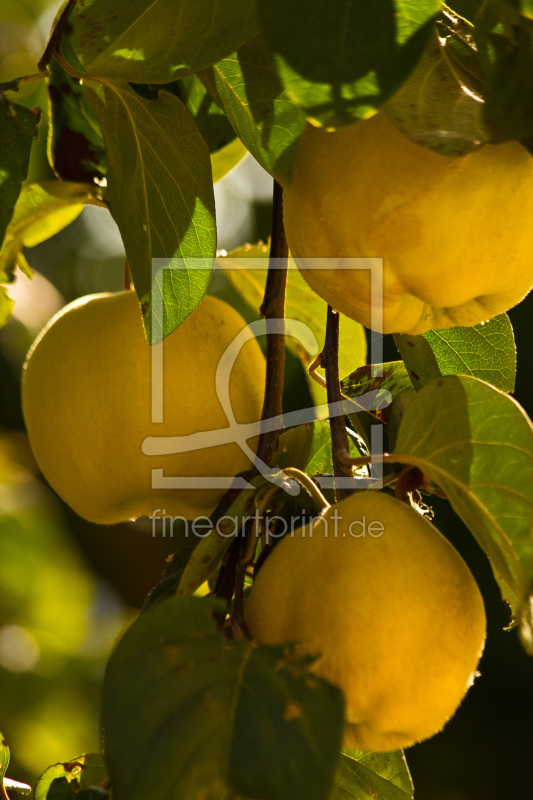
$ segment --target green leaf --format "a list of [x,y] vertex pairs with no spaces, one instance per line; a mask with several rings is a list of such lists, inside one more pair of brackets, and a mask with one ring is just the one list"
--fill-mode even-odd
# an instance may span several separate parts
[[10,102],[0,93],[0,242],[3,242],[6,231],[14,212],[14,208],[21,190],[22,183],[27,175],[30,153],[34,136],[38,127],[39,119],[34,112],[22,106]]
[[223,557],[233,540],[233,536],[220,536],[215,530],[211,530],[198,544],[185,567],[176,592],[177,596],[191,595],[204,583],[211,578],[219,566]]
[[[403,360],[383,364],[371,365],[364,365],[356,370],[341,381],[341,391],[350,398],[356,398],[364,395],[371,391],[376,392],[376,400],[374,404],[380,407],[389,403],[405,389],[413,387]],[[378,416],[383,411],[377,411]]]
[[213,183],[216,183],[232,170],[248,153],[247,149],[239,139],[235,139],[220,150],[210,155],[212,169]]
[[13,791],[17,792],[19,795],[28,796],[32,794],[32,789],[30,785],[15,781],[8,778],[4,778],[4,787],[6,790]]
[[415,389],[419,389],[427,383],[440,375],[467,375],[487,382],[505,392],[513,392],[516,370],[516,349],[512,327],[507,314],[502,314],[484,323],[465,328],[458,327],[444,330],[430,331],[420,336],[411,336],[404,334],[395,334],[394,340],[402,356]]
[[175,83],[175,92],[186,105],[193,116],[199,129],[209,148],[210,154],[220,150],[235,139],[236,134],[223,110],[212,98],[204,85],[196,75],[191,75]]
[[449,156],[459,156],[474,150],[491,138],[483,122],[483,99],[485,78],[473,37],[473,26],[450,9],[445,8],[428,41],[426,49],[412,72],[400,88],[386,104],[383,109],[396,126],[416,142]]
[[518,7],[521,14],[525,17],[529,19],[533,19],[533,0],[518,0]]
[[[149,100],[127,84],[108,81],[103,86],[84,84],[104,136],[108,159],[108,194],[111,211],[121,233],[137,294],[142,305],[148,341],[154,343],[167,336],[181,324],[198,305],[204,295],[210,280],[216,246],[214,198],[208,149],[190,113],[179,98],[168,92],[152,93]],[[157,272],[153,278],[152,259],[165,259],[164,265],[153,264]]]
[[306,123],[304,113],[295,106],[286,93],[260,38],[256,38],[241,47],[239,51],[218,62],[213,68],[214,88],[233,127],[247,148],[266,171],[284,185],[290,183],[300,135]]
[[312,477],[325,474],[333,474],[332,446],[330,426],[328,420],[320,420],[313,423],[313,434],[306,471],[308,475]]
[[336,775],[336,786],[332,800],[373,800],[379,797],[380,800],[411,800],[414,796],[414,789],[405,758],[402,751],[379,753],[350,750],[344,750],[341,759]]
[[212,99],[207,90],[195,74],[176,82],[176,93],[183,101],[194,117],[197,125],[210,150],[211,163],[214,184],[223,177],[241,161],[248,152],[242,142],[237,138],[235,132],[222,108]]
[[[225,273],[235,288],[251,307],[256,310],[260,307],[264,294],[268,269],[269,247],[261,243],[251,246],[246,246],[217,259],[217,264]],[[310,330],[320,346],[325,342],[327,311],[327,303],[310,288],[291,258],[289,265],[285,317],[303,322]],[[341,332],[339,350],[339,368],[341,376],[347,374],[366,362],[366,336],[363,326],[341,314]],[[310,364],[316,353],[308,353],[289,336],[286,343],[298,353],[306,364]]]
[[10,752],[7,743],[0,732],[0,800],[9,800],[4,787],[4,782],[5,776],[10,760]]
[[4,287],[0,285],[0,329],[4,326],[10,317],[12,313],[14,306],[14,302],[8,295]]
[[76,34],[81,61],[91,75],[141,83],[169,83],[183,75],[193,73],[223,58],[257,33],[257,24],[254,4],[246,0],[227,0],[223,3],[214,3],[209,0],[154,0],[147,4],[145,0],[79,0]]
[[485,381],[505,392],[514,392],[516,368],[516,349],[511,322],[506,314],[502,314],[484,323],[468,328],[455,328],[428,332],[422,335],[429,343],[435,355],[441,374],[469,375]]
[[91,187],[84,184],[50,181],[45,181],[28,185],[23,189],[16,203],[13,216],[6,232],[4,243],[0,251],[0,280],[9,282],[16,266],[20,267],[31,277],[31,273],[22,254],[23,247],[32,247],[53,236],[78,217],[86,203],[104,205],[96,199]]
[[[198,540],[194,537],[186,537],[188,521],[185,521],[179,535],[183,537],[176,548],[175,552],[167,557],[165,567],[161,576],[157,584],[151,589],[144,602],[143,609],[148,608],[168,596],[175,594],[184,571],[194,550],[201,540]],[[176,519],[172,531],[174,533],[174,529],[181,527],[181,520]]]
[[271,462],[273,466],[278,466],[281,470],[289,467],[293,467],[304,471],[309,463],[311,456],[311,450],[313,439],[313,423],[305,423],[305,424],[290,428],[282,433],[278,441],[278,445]]
[[432,381],[421,389],[405,411],[398,434],[394,455],[396,461],[416,466],[443,489],[456,512],[470,529],[488,556],[505,600],[510,604],[517,621],[531,614],[527,600],[533,586],[533,434],[530,421],[520,406],[509,396],[472,377],[445,376]]
[[335,0],[310,7],[307,0],[293,0],[289,5],[283,0],[261,0],[258,5],[262,35],[271,53],[283,84],[290,98],[306,111],[307,115],[325,126],[341,126],[367,117],[380,107],[405,80],[415,65],[431,32],[434,17],[441,9],[441,0],[421,0],[415,4],[407,0],[393,0],[387,3],[370,3],[365,0]]
[[[85,798],[89,799],[90,795],[86,794],[90,789],[105,786],[107,782],[107,769],[100,754],[87,754],[75,758],[70,761],[53,765],[46,769],[39,779],[35,787],[34,800],[60,800],[72,798]],[[105,797],[108,793],[101,789],[99,793],[94,793],[96,797],[100,794]]]
[[[313,424],[313,431],[310,449],[309,450],[308,462],[305,468],[306,473],[311,477],[333,474],[333,467],[332,446],[330,425],[328,420],[316,420]],[[350,451],[351,455],[357,457],[361,455],[361,447],[356,446],[361,442],[356,443],[350,436],[349,441]]]
[[268,797],[272,800],[325,800],[328,796],[339,751],[343,724],[343,704],[341,691],[313,677],[282,648],[256,647],[250,641],[229,639],[216,630],[212,616],[225,608],[219,601],[207,598],[176,597],[160,602],[141,615],[119,643],[109,661],[104,683],[103,718],[106,752],[112,779],[114,800],[135,800],[148,797],[152,800],[200,797],[210,800],[234,793],[250,798]]

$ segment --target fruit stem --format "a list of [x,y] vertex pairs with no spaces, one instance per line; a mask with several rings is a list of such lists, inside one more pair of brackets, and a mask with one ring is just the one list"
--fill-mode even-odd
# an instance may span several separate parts
[[325,497],[322,493],[319,488],[309,476],[296,468],[289,467],[284,469],[283,471],[286,476],[295,480],[300,484],[315,501],[318,507],[321,511],[328,508],[330,505]]
[[[288,248],[283,221],[283,191],[281,185],[274,181],[273,202],[273,211],[269,265],[264,297],[260,312],[265,319],[284,320],[286,289],[288,270]],[[283,333],[267,335],[266,382],[262,419],[265,420],[282,415],[282,407],[285,361],[285,337]],[[257,453],[258,458],[269,464],[277,445],[280,434],[280,430],[265,430],[260,435]]]
[[[343,399],[340,386],[338,356],[339,342],[339,314],[328,305],[325,343],[321,356],[321,360],[326,376],[326,387],[328,404],[341,403]],[[352,477],[353,471],[345,456],[349,453],[349,441],[343,416],[333,416],[329,419],[332,442],[332,454],[334,474],[335,478],[341,478]],[[338,502],[351,494],[352,490],[336,484],[335,493],[336,502]]]

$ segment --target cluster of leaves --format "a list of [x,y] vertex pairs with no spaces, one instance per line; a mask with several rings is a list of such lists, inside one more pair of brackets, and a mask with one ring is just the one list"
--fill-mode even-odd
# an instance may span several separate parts
[[[331,128],[355,123],[382,107],[410,135],[450,155],[459,155],[486,141],[531,140],[532,17],[527,0],[485,2],[473,25],[435,0],[380,4],[340,0],[312,9],[301,0],[234,0],[221,4],[167,0],[80,0],[66,3],[57,19],[41,68],[48,82],[50,126],[48,155],[59,181],[23,186],[39,116],[0,94],[0,282],[11,282],[16,265],[30,274],[22,252],[70,223],[88,202],[108,208],[119,227],[150,341],[157,341],[177,328],[199,303],[210,283],[216,252],[216,230],[213,184],[249,152],[284,187],[290,184],[299,139],[307,120]],[[190,596],[207,581],[212,582],[228,553],[229,541],[211,533],[194,550],[185,538],[159,588],[112,655],[106,675],[103,704],[106,768],[94,756],[49,768],[36,786],[35,798],[106,797],[105,770],[110,769],[115,800],[180,797],[345,800],[379,796],[387,800],[405,800],[413,795],[403,753],[372,754],[344,751],[339,761],[343,719],[343,697],[330,684],[315,680],[286,648],[257,648],[217,624],[226,609],[218,600]],[[445,495],[485,549],[526,644],[533,651],[533,627],[529,594],[533,581],[533,551],[530,538],[533,462],[529,420],[507,393],[513,390],[516,365],[512,327],[505,314],[479,327],[396,338],[402,361],[367,365],[364,330],[343,318],[340,357],[342,384],[356,454],[369,453],[374,430],[384,425],[390,457],[382,472],[391,484],[415,468],[425,476],[424,489]],[[293,427],[281,437],[275,465],[300,468],[313,478],[333,473],[330,432],[326,422],[299,424],[295,414]],[[257,310],[265,286],[267,248],[258,245],[220,259],[219,264],[244,300]],[[295,270],[289,270],[288,314],[308,325],[319,343],[324,339],[325,304],[311,292]],[[241,514],[254,508],[265,486],[260,481],[230,509]],[[281,490],[268,508],[281,517],[294,515],[294,503]],[[8,318],[12,302],[0,287],[0,323]],[[152,307],[166,309],[162,320],[152,315]],[[318,387],[314,400],[324,404],[324,392]]]
[[[120,229],[136,289],[145,312],[147,332],[155,340],[173,331],[199,303],[209,283],[216,244],[216,230],[212,184],[248,151],[282,184],[290,183],[299,138],[307,118],[328,127],[352,124],[384,106],[399,126],[428,145],[452,153],[462,153],[483,142],[517,138],[527,142],[531,136],[530,93],[532,20],[525,0],[500,0],[483,4],[474,26],[436,0],[413,4],[398,0],[384,6],[343,1],[318,8],[310,17],[305,2],[232,2],[221,11],[206,0],[194,6],[162,0],[153,4],[82,0],[66,4],[42,66],[47,66],[50,118],[49,159],[62,184],[32,188],[42,194],[38,202],[22,195],[12,215],[27,169],[31,143],[39,122],[35,114],[2,95],[0,121],[3,196],[0,211],[0,238],[7,232],[7,250],[0,257],[0,281],[11,281],[15,264],[22,266],[21,247],[37,243],[70,221],[81,203],[92,202],[108,206]],[[153,285],[164,295],[168,316],[152,325],[151,308]],[[152,259],[180,259],[179,281],[166,270],[153,272]],[[3,289],[0,319],[6,320],[11,305]],[[16,90],[23,78],[3,87]]]

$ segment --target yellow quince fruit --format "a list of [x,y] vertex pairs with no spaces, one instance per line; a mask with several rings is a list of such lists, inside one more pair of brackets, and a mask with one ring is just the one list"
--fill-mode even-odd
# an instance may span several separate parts
[[[291,185],[286,188],[284,204],[285,227],[290,250],[308,284],[335,309],[384,333],[422,334],[426,330],[475,325],[511,308],[524,298],[533,285],[533,158],[518,141],[485,146],[463,157],[448,157],[413,142],[391,123],[383,112],[369,119],[330,133],[309,124],[303,133]],[[375,292],[371,302],[370,268],[354,269],[350,258],[369,258]],[[383,320],[375,313],[378,308],[383,308]]]
[[246,609],[246,619],[254,639],[261,644],[297,643],[297,653],[316,656],[312,671],[342,689],[346,703],[345,745],[363,750],[387,751],[409,746],[438,732],[452,716],[472,682],[484,646],[486,625],[483,601],[472,574],[456,550],[426,519],[408,506],[383,492],[367,491],[353,495],[326,510],[320,517],[282,540],[261,567],[253,584]]
[[[40,469],[56,492],[81,516],[95,523],[111,524],[155,513],[191,519],[211,513],[227,490],[216,485],[216,478],[233,476],[251,467],[250,459],[234,441],[217,443],[217,429],[228,429],[229,419],[216,391],[215,375],[221,356],[247,324],[236,311],[220,299],[208,295],[179,328],[165,339],[156,358],[145,338],[140,306],[134,291],[86,296],[66,306],[48,323],[31,348],[24,368],[22,387],[23,411],[30,442]],[[248,341],[239,353],[231,374],[222,376],[229,382],[229,395],[235,419],[240,425],[260,421],[265,380],[265,361],[256,339]],[[165,444],[166,437],[183,437],[203,432],[209,446],[176,453]],[[187,488],[153,488],[152,469],[164,479],[188,478]],[[148,438],[154,444],[149,455],[142,451]],[[198,478],[213,478],[205,486],[195,487]],[[255,449],[257,436],[248,443]],[[157,453],[159,440],[164,444]]]

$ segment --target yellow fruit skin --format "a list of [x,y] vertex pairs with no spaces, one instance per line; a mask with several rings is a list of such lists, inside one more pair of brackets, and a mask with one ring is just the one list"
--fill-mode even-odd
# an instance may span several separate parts
[[[108,524],[152,514],[157,509],[166,510],[166,515],[193,518],[213,511],[226,489],[151,489],[151,468],[162,468],[165,476],[233,476],[250,467],[250,461],[237,444],[231,443],[186,453],[150,457],[141,451],[145,437],[180,436],[227,427],[229,423],[215,393],[215,372],[220,356],[246,324],[236,311],[217,298],[207,296],[189,318],[163,343],[163,423],[152,422],[151,349],[145,339],[140,307],[134,292],[87,296],[67,306],[50,322],[35,342],[25,364],[22,387],[23,410],[30,441],[40,469],[56,492],[81,516],[93,522]],[[243,347],[231,374],[230,395],[237,423],[248,423],[260,420],[265,378],[265,361],[257,342],[253,339]],[[257,440],[248,442],[254,449]]]
[[[533,237],[530,221],[533,215],[533,157],[517,142],[486,146],[461,158],[447,157],[414,143],[396,129],[383,113],[379,113],[370,119],[331,133],[308,125],[303,135],[291,185],[285,190],[284,215],[289,247],[306,280],[331,306],[369,327],[373,327],[370,314],[369,271],[337,269],[344,259],[356,257],[384,258],[383,287],[384,333],[400,332],[418,334],[429,330],[477,324],[516,305],[533,286]],[[327,271],[309,269],[312,259],[321,259]]]
[[[320,654],[313,671],[344,690],[346,702],[345,746],[365,750],[386,751],[408,746],[437,733],[454,713],[472,681],[484,645],[486,624],[483,602],[475,580],[459,554],[439,532],[414,510],[384,493],[368,492],[355,494],[327,510],[322,518],[284,538],[265,562],[253,584],[245,616],[254,638],[263,645],[298,641],[300,654]],[[351,521],[366,519],[367,536],[356,538],[349,533]],[[377,538],[367,532],[371,522],[382,523],[384,532]],[[351,532],[361,533],[361,526],[355,525]]]

